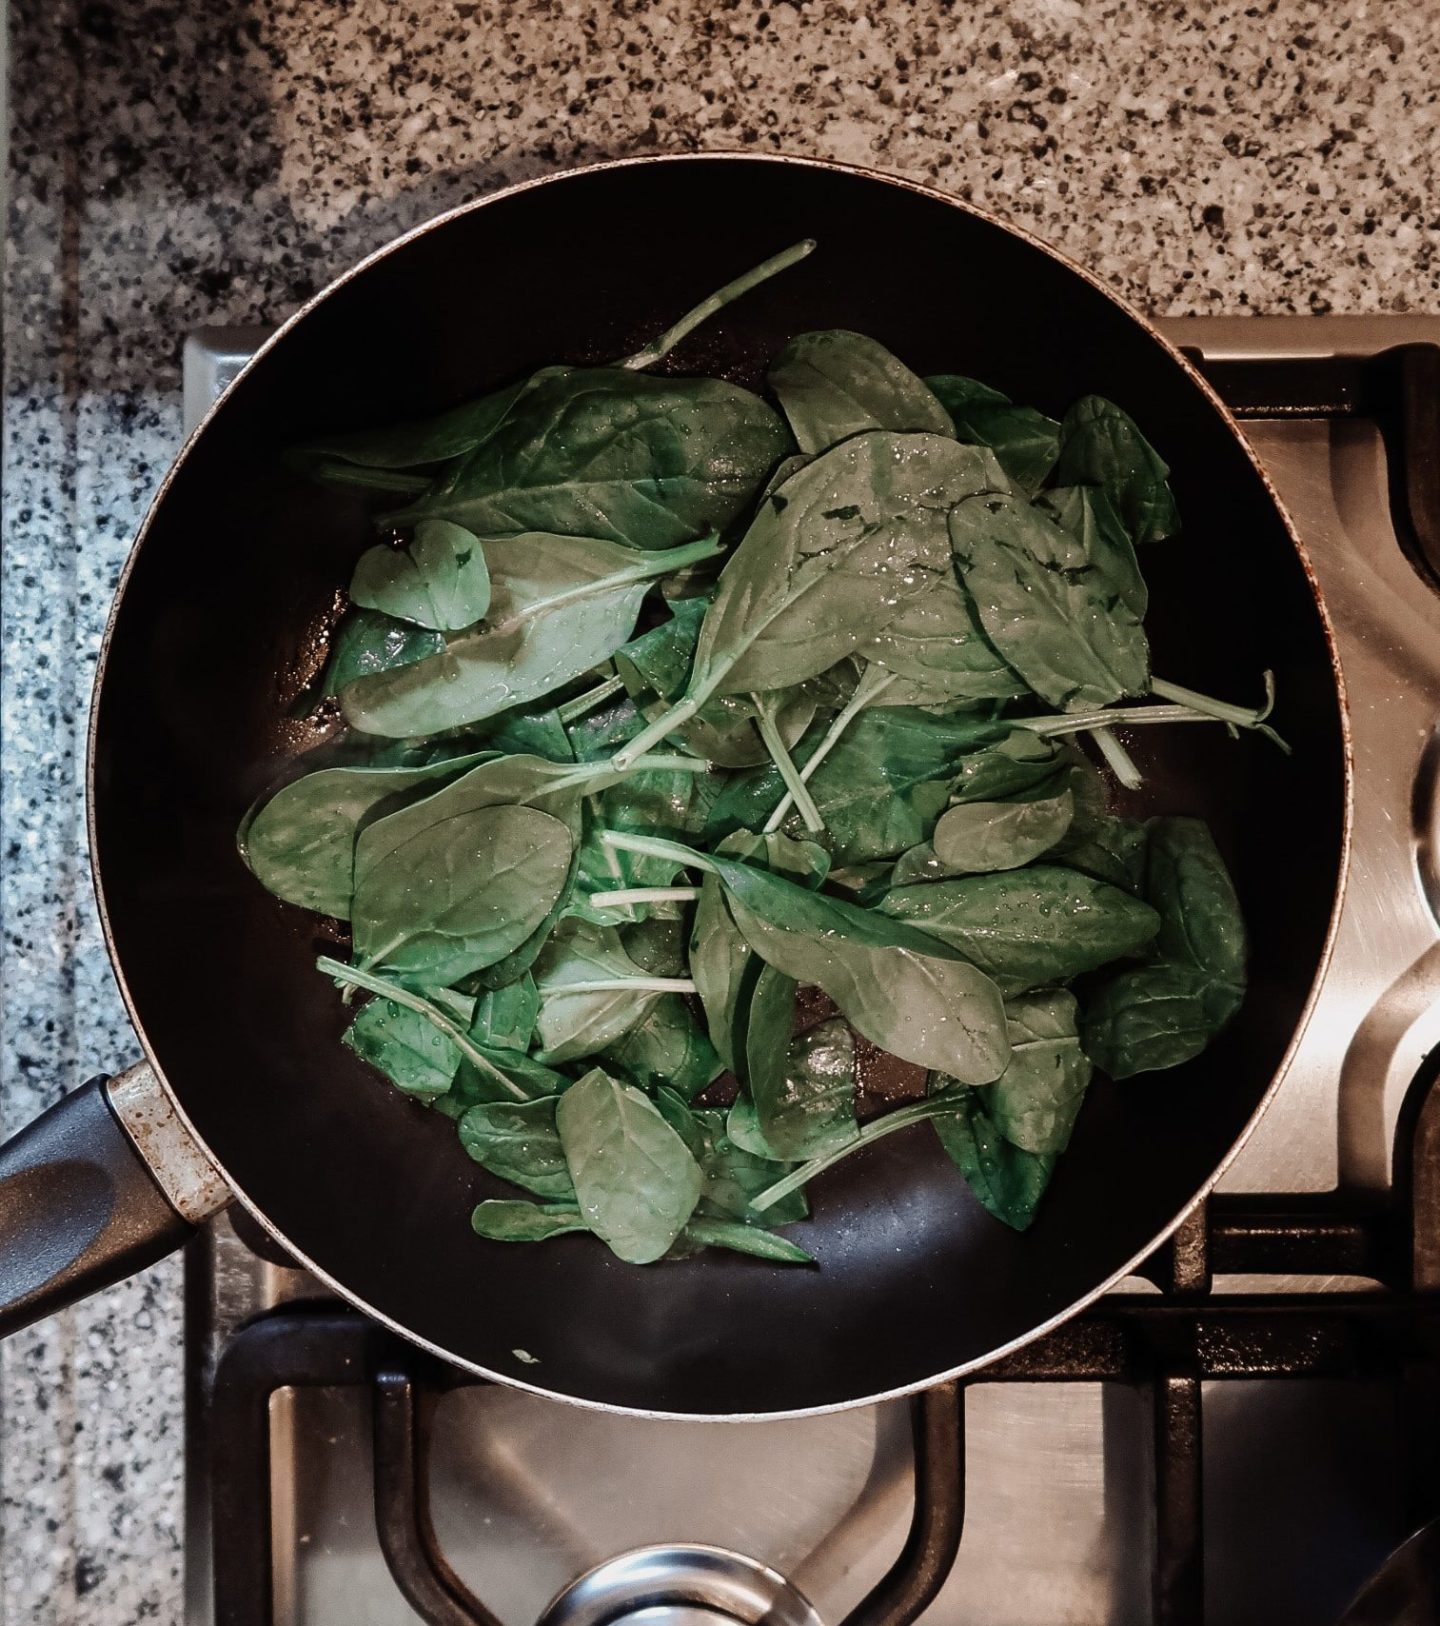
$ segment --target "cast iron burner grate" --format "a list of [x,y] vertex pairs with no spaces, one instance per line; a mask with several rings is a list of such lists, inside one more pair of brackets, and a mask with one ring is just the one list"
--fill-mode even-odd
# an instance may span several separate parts
[[[1212,1197],[1143,1268],[1159,1294],[1112,1295],[1067,1325],[965,1380],[938,1385],[912,1399],[914,1513],[908,1538],[893,1567],[839,1626],[907,1626],[935,1599],[959,1551],[964,1521],[964,1390],[993,1383],[1119,1383],[1148,1392],[1154,1455],[1152,1594],[1155,1626],[1200,1626],[1204,1618],[1202,1455],[1202,1385],[1228,1380],[1378,1378],[1393,1383],[1403,1442],[1402,1490],[1412,1528],[1440,1516],[1440,1074],[1429,1062],[1415,1082],[1396,1137],[1394,1191],[1388,1196]],[[427,1464],[431,1416],[444,1393],[481,1381],[441,1364],[351,1310],[300,1306],[276,1311],[246,1325],[229,1339],[216,1366],[209,1401],[215,1626],[274,1626],[269,1406],[279,1389],[366,1387],[373,1402],[375,1523],[380,1545],[399,1592],[428,1626],[500,1626],[440,1551],[429,1512]],[[1395,532],[1418,571],[1440,587],[1440,347],[1412,343],[1367,356],[1202,361],[1204,369],[1239,417],[1263,419],[1364,418],[1378,424],[1387,444]],[[1213,1277],[1359,1277],[1380,1283],[1379,1293],[1215,1293]],[[719,1618],[695,1608],[674,1618]]]

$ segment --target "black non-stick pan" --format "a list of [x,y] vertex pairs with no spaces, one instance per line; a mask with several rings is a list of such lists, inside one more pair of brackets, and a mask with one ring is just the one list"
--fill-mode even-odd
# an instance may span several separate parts
[[[1348,785],[1342,702],[1324,620],[1298,544],[1240,433],[1194,370],[1091,277],[1038,244],[937,193],[837,165],[722,155],[615,163],[512,190],[423,226],[332,286],[282,329],[232,385],[168,478],[134,548],[101,664],[91,747],[92,848],[112,956],[161,1093],[143,1067],[119,1090],[82,1090],[0,1154],[0,1286],[10,1327],[172,1247],[206,1208],[231,1193],[297,1257],[363,1309],[460,1365],[567,1399],[654,1414],[738,1416],[831,1408],[920,1386],[984,1362],[1076,1310],[1155,1245],[1207,1188],[1253,1123],[1293,1043],[1325,954],[1342,869]],[[236,824],[307,734],[288,714],[370,527],[362,504],[290,473],[282,453],[314,434],[431,413],[542,364],[626,355],[716,284],[805,235],[820,249],[694,335],[669,365],[760,385],[766,360],[797,330],[845,326],[872,334],[919,370],[969,373],[1054,414],[1088,391],[1129,409],[1172,465],[1184,535],[1146,551],[1156,670],[1188,686],[1247,700],[1271,667],[1293,756],[1216,727],[1146,731],[1144,810],[1203,814],[1232,865],[1254,940],[1250,994],[1239,1017],[1214,1048],[1182,1070],[1094,1088],[1033,1230],[1018,1236],[980,1210],[926,1127],[894,1135],[817,1182],[806,1240],[820,1268],[796,1270],[717,1252],[640,1270],[583,1236],[526,1248],[478,1241],[466,1223],[472,1204],[503,1189],[456,1150],[452,1125],[392,1091],[338,1043],[347,1013],[315,969],[317,922],[267,896],[236,856]],[[224,1182],[206,1184],[188,1129]]]

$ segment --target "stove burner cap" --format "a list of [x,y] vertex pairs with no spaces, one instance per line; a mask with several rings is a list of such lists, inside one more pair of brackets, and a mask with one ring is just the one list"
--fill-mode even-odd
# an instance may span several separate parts
[[780,1574],[752,1559],[724,1549],[698,1545],[641,1547],[619,1556],[588,1572],[559,1594],[544,1611],[538,1626],[672,1626],[764,1626],[823,1626],[806,1598]]

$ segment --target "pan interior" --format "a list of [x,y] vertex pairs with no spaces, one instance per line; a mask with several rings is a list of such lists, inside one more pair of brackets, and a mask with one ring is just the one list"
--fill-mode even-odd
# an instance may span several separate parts
[[[1344,772],[1339,706],[1324,631],[1303,569],[1267,488],[1225,420],[1152,335],[1073,269],[983,218],[905,186],[826,167],[727,158],[618,166],[564,178],[452,216],[371,264],[320,300],[243,378],[191,450],[151,519],[117,612],[100,699],[93,764],[97,868],[128,993],[154,1055],[191,1120],[237,1185],[293,1245],[359,1301],[458,1360],[582,1402],[686,1414],[764,1414],[846,1404],[982,1360],[1092,1293],[1166,1225],[1206,1182],[1260,1104],[1299,1018],[1324,945],[1341,855]],[[320,430],[373,426],[442,408],[541,364],[625,355],[725,277],[805,235],[820,251],[687,341],[672,366],[759,385],[766,360],[797,330],[846,326],[874,335],[920,372],[967,372],[1053,414],[1091,390],[1129,409],[1171,464],[1185,534],[1145,553],[1156,671],[1184,684],[1244,700],[1273,668],[1292,757],[1214,729],[1151,730],[1138,747],[1148,773],[1143,810],[1198,813],[1210,821],[1236,876],[1253,939],[1251,995],[1222,1041],[1186,1069],[1118,1086],[1097,1082],[1035,1227],[1021,1238],[983,1214],[925,1126],[890,1137],[819,1183],[806,1239],[821,1268],[795,1271],[718,1253],[646,1270],[625,1266],[583,1236],[525,1248],[478,1242],[466,1226],[470,1205],[503,1189],[459,1153],[450,1123],[402,1100],[338,1044],[347,1016],[312,964],[330,942],[312,918],[269,899],[235,856],[236,822],[305,733],[284,715],[370,528],[362,505],[288,473],[283,450]]]

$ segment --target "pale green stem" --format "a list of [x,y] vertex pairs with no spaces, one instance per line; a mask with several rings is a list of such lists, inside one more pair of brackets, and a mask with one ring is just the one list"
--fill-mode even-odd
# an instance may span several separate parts
[[797,1190],[847,1156],[894,1132],[931,1118],[949,1115],[963,1105],[963,1098],[941,1094],[900,1108],[868,1124],[852,1139],[834,1151],[806,1162],[749,1200],[753,1210],[763,1211]]
[[692,994],[697,992],[697,984],[690,978],[669,978],[627,977],[626,978],[600,979],[555,985],[545,991],[554,998],[575,994],[630,991],[650,991]]
[[[700,896],[700,888],[688,886],[626,888],[589,893],[588,901],[591,905],[609,908],[628,908],[642,904],[673,902],[693,902]],[[613,849],[607,847],[606,851],[613,854]]]
[[717,534],[712,535],[692,543],[678,547],[665,554],[644,556],[646,562],[604,577],[581,583],[528,604],[498,626],[487,629],[491,633],[543,616],[564,605],[608,592],[630,583],[658,578],[686,565],[716,556],[723,550]]
[[736,663],[744,651],[739,651],[723,659],[717,659],[711,666],[707,676],[680,700],[655,719],[610,760],[610,767],[619,772],[629,771],[637,757],[662,741],[693,718],[714,693],[725,676]]
[[1039,717],[1013,719],[1013,726],[1045,737],[1055,737],[1113,726],[1132,725],[1194,723],[1212,723],[1220,720],[1207,713],[1203,713],[1182,705],[1154,705],[1131,707],[1118,707],[1087,712],[1065,713]]
[[714,864],[707,856],[679,843],[656,837],[637,836],[627,832],[606,829],[599,833],[599,840],[606,846],[640,855],[667,859],[687,867],[694,867],[712,873],[718,873]]
[[369,489],[415,497],[429,488],[431,478],[396,470],[376,468],[355,464],[337,456],[324,456],[309,469],[310,477],[322,483],[344,487]]
[[595,687],[558,707],[557,713],[562,724],[570,724],[594,710],[614,696],[625,690],[625,683],[617,676],[613,676]]
[[760,284],[808,256],[816,246],[815,239],[805,239],[780,252],[728,283],[694,307],[650,344],[614,365],[633,370],[640,370],[655,364],[707,319]]
[[779,773],[808,831],[812,834],[824,833],[824,822],[803,780],[798,773],[780,732],[772,705],[762,694],[752,693],[750,697],[757,710],[756,725],[766,749]]
[[1167,700],[1183,705],[1239,727],[1252,727],[1265,721],[1273,709],[1275,694],[1273,674],[1267,671],[1264,675],[1266,702],[1261,708],[1248,708],[1218,700],[1204,694],[1158,678],[1152,678],[1151,692]]
[[317,968],[344,986],[358,988],[402,1006],[420,1015],[438,1031],[448,1038],[468,1061],[518,1101],[527,1101],[536,1098],[508,1077],[476,1047],[465,1031],[428,1000],[371,972],[322,956],[317,959]]
[[[855,717],[896,679],[897,674],[869,664],[846,706],[837,714],[826,733],[800,772],[801,781],[807,783],[837,743]],[[795,799],[787,792],[762,829],[765,835],[779,830]],[[871,683],[871,674],[881,674]]]
[[[613,878],[623,884],[625,877],[616,850],[608,846],[603,846],[602,850],[605,857],[607,869]],[[603,820],[602,807],[598,796],[592,795],[585,798],[595,822],[598,826]],[[637,920],[634,912],[631,908],[627,913],[631,924]],[[616,894],[612,891],[608,896],[613,898]]]
[[1140,770],[1126,749],[1109,727],[1090,729],[1090,736],[1121,784],[1127,789],[1134,790],[1140,788],[1143,778]]

